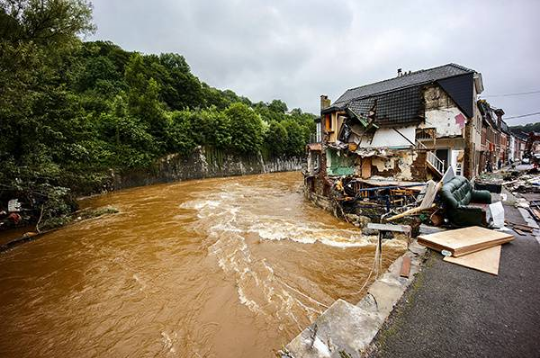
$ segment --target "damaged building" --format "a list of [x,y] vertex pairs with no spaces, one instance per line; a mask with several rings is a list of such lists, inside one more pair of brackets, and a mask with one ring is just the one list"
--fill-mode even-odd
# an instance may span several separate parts
[[[403,72],[399,69],[396,77],[379,82],[346,90],[333,104],[326,95],[321,96],[321,116],[317,122],[317,142],[307,145],[308,166],[305,176],[306,192],[313,199],[326,199],[337,182],[345,178],[345,183],[339,183],[350,195],[357,197],[359,192],[365,191],[362,195],[369,197],[374,188],[380,185],[387,187],[395,184],[397,190],[421,190],[421,185],[430,179],[439,180],[450,165],[457,175],[473,178],[482,170],[481,160],[482,146],[482,116],[476,103],[477,97],[483,90],[482,75],[474,70],[455,64],[448,64],[443,66],[412,72]],[[399,191],[386,204],[406,205],[407,195],[400,198]]]

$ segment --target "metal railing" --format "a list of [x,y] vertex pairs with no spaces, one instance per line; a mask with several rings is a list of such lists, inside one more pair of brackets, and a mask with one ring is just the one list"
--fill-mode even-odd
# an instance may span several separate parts
[[309,139],[309,143],[317,143],[321,142],[317,136],[317,134],[311,133]]
[[441,160],[432,152],[427,152],[427,160],[430,165],[438,172],[442,175],[444,173],[445,167],[445,161]]

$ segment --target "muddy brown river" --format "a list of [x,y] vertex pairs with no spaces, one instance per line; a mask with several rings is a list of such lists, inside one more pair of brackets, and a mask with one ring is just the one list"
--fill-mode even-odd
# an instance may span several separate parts
[[[83,201],[82,207],[115,206],[121,213],[77,223],[0,255],[0,357],[271,357],[339,297],[355,304],[365,293],[360,290],[372,267],[375,248],[374,238],[362,237],[358,229],[337,219],[306,201],[301,192],[302,178],[300,173],[281,173],[251,176],[202,180],[150,186],[121,191]],[[405,242],[394,240],[384,244],[384,268],[405,251]]]

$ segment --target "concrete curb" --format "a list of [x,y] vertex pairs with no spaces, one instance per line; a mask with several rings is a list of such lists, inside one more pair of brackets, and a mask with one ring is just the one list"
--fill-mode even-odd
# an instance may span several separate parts
[[[418,244],[415,239],[409,246],[407,252],[391,264],[386,273],[379,277],[369,288],[366,296],[355,305],[340,299],[336,301],[312,324],[291,341],[281,353],[281,358],[360,358],[369,347],[372,341],[408,287],[414,280],[414,276],[420,271],[426,252],[426,248]],[[404,255],[410,257],[411,265],[409,278],[399,277]]]

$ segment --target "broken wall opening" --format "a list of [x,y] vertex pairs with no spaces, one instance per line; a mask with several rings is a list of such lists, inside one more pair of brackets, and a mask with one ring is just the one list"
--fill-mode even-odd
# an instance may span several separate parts
[[327,170],[327,174],[330,176],[347,176],[354,175],[356,172],[357,156],[348,156],[343,152],[336,150],[332,148],[326,148]]

